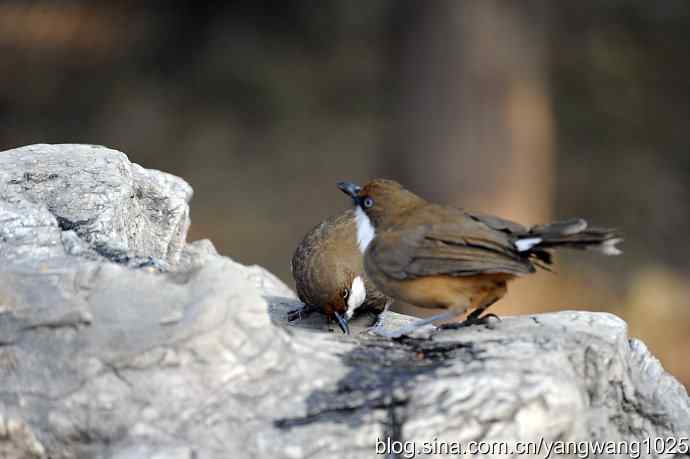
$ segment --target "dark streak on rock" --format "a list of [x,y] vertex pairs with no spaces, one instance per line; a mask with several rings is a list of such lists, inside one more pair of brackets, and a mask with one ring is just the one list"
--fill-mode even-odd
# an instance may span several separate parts
[[431,374],[448,363],[448,359],[458,359],[466,361],[483,360],[480,350],[472,343],[462,342],[441,343],[428,340],[403,337],[395,340],[390,340],[367,336],[361,338],[360,346],[354,349],[342,358],[352,370],[337,383],[334,388],[314,391],[306,400],[308,414],[300,417],[276,419],[273,425],[280,429],[289,429],[307,425],[327,418],[331,422],[342,422],[354,425],[360,423],[363,415],[376,409],[385,410],[388,419],[383,426],[383,435],[402,442],[404,422],[402,412],[407,404],[411,390],[420,376]]
[[81,226],[90,224],[92,220],[81,220],[73,221],[67,218],[54,214],[56,218],[58,225],[62,231],[68,231],[73,230],[76,232]]
[[[387,410],[387,419],[384,425],[383,434],[381,440],[385,442],[390,439],[391,443],[395,442],[403,443],[403,436],[404,410],[408,404],[406,403],[400,406],[390,405]],[[390,451],[386,459],[399,459],[400,455]]]
[[113,262],[121,264],[125,264],[129,262],[131,258],[126,251],[114,248],[104,243],[96,242],[93,246],[94,251],[98,254]]

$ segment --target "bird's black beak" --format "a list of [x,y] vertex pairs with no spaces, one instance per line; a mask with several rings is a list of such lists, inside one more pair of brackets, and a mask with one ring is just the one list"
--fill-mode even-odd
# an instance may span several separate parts
[[359,197],[358,195],[361,190],[361,187],[350,182],[341,181],[337,183],[339,189],[352,198],[355,205],[358,205],[359,201]]
[[350,333],[349,325],[348,324],[344,317],[342,317],[339,313],[334,311],[334,315],[339,326],[343,332],[345,334],[349,335]]

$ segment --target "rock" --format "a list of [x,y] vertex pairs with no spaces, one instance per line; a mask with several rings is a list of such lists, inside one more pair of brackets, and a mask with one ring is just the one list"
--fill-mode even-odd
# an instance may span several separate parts
[[[98,145],[34,145],[2,152],[0,175],[0,194],[3,203],[0,211],[1,237],[9,243],[7,252],[0,253],[5,258],[15,257],[24,258],[26,247],[34,253],[38,249],[45,255],[59,255],[68,250],[75,250],[70,244],[61,247],[60,236],[61,231],[73,231],[98,254],[121,261],[126,257],[148,257],[175,265],[184,246],[187,231],[190,221],[188,203],[192,195],[192,188],[181,179],[159,171],[147,170],[131,162],[121,153]],[[76,255],[82,253],[83,247],[77,247]],[[29,239],[34,244],[25,244]]]
[[[647,438],[688,437],[690,430],[690,403],[685,389],[666,372],[641,342],[628,338],[625,322],[610,313],[568,312],[504,318],[494,326],[439,331],[428,339],[384,339],[364,331],[372,318],[361,318],[353,336],[327,332],[324,317],[316,313],[298,324],[285,325],[286,313],[301,304],[281,281],[260,267],[246,267],[216,253],[209,240],[185,244],[191,189],[180,179],[131,164],[122,153],[100,147],[44,144],[0,153],[0,388],[0,457],[103,458],[304,458],[308,457],[369,458],[389,442],[441,448],[443,441],[571,441],[642,441]],[[384,325],[391,330],[412,319],[389,312]],[[573,457],[552,452],[551,457]]]
[[11,419],[6,421],[0,415],[0,457],[7,458],[16,458],[27,459],[45,457],[46,452],[42,445],[38,442],[28,426],[24,422]]

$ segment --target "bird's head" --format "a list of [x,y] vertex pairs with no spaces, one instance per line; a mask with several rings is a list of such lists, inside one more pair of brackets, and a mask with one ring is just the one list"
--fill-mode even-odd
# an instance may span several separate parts
[[374,179],[362,187],[356,185],[350,182],[338,182],[338,186],[343,192],[351,197],[355,206],[357,226],[357,237],[359,246],[363,253],[374,237],[376,230],[395,225],[397,217],[411,209],[425,203],[423,199],[403,187],[396,181],[385,179]]
[[362,277],[353,274],[347,277],[347,280],[342,283],[332,294],[328,302],[326,303],[325,312],[337,322],[342,331],[346,334],[350,333],[348,323],[358,308],[363,305],[366,299],[366,288]]

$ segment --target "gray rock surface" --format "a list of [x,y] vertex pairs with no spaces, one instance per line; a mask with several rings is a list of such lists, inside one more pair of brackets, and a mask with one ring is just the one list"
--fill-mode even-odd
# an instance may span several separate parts
[[[426,339],[384,339],[364,331],[370,318],[362,318],[353,337],[327,331],[324,318],[316,313],[297,325],[285,325],[286,312],[301,305],[287,286],[262,268],[243,266],[217,254],[209,240],[185,244],[191,188],[179,178],[131,164],[122,153],[100,147],[76,145],[37,145],[0,153],[0,347],[0,457],[17,458],[375,458],[376,439],[413,442],[421,449],[424,442],[513,441],[642,441],[648,438],[687,437],[690,433],[690,403],[685,389],[666,372],[640,341],[628,339],[625,322],[608,313],[570,312],[505,318],[494,326],[439,332]],[[411,319],[388,312],[385,327],[394,328]],[[668,457],[672,454],[647,455],[643,445],[640,457]],[[576,457],[552,452],[551,457]],[[494,453],[484,457],[511,457]]]
[[147,258],[174,265],[177,261],[183,248],[190,221],[188,202],[192,194],[192,188],[180,178],[159,171],[147,170],[133,163],[122,153],[97,145],[62,145],[33,145],[2,152],[0,172],[0,237],[6,243],[0,253],[3,259],[14,258],[57,256],[65,254],[83,255],[85,251],[111,258]]

